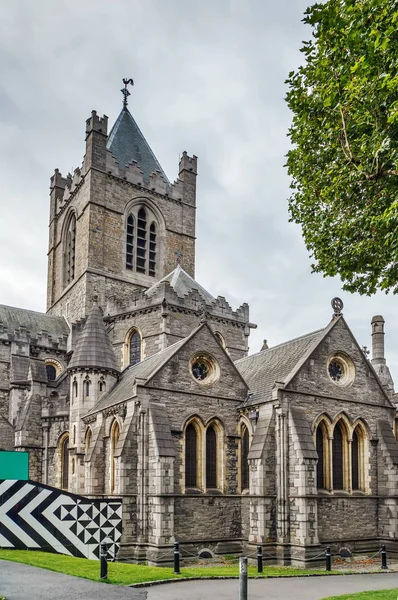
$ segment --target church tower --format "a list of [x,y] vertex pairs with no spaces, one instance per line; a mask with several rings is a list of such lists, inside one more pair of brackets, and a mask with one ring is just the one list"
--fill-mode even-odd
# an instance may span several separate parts
[[100,306],[105,307],[109,298],[117,298],[121,301],[127,300],[134,290],[146,290],[173,270],[178,262],[190,276],[194,277],[195,263],[195,223],[197,158],[183,152],[179,165],[178,177],[174,184],[170,182],[127,107],[128,85],[133,80],[124,80],[122,110],[108,136],[108,118],[104,115],[101,119],[94,110],[86,123],[86,150],[82,166],[64,178],[56,168],[51,180],[48,267],[47,313],[65,317],[70,324],[86,317],[91,307],[94,297],[98,295]]

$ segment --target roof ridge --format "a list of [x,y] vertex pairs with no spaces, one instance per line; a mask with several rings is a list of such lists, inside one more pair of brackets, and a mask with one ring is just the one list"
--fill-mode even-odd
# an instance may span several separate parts
[[8,305],[0,304],[0,309],[3,308],[15,310],[19,311],[32,313],[50,318],[61,319],[66,319],[62,316],[58,315],[53,315],[49,314],[46,312],[37,311],[32,309],[27,309],[19,307]]
[[235,361],[235,364],[242,362],[246,360],[251,359],[257,356],[267,354],[285,345],[292,343],[323,332],[327,328],[322,328],[286,341],[266,349],[242,358]]

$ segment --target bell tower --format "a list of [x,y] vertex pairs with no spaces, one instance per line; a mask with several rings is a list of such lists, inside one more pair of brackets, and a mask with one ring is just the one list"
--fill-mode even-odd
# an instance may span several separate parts
[[197,158],[183,151],[179,166],[178,176],[174,184],[170,182],[128,108],[129,87],[133,80],[124,79],[122,111],[108,134],[108,116],[99,117],[94,110],[86,122],[86,148],[82,166],[64,178],[57,168],[51,178],[48,268],[47,311],[51,314],[64,316],[70,324],[86,317],[96,295],[100,306],[104,307],[110,298],[124,303],[136,289],[146,290],[173,270],[178,262],[193,278],[195,269],[195,225]]

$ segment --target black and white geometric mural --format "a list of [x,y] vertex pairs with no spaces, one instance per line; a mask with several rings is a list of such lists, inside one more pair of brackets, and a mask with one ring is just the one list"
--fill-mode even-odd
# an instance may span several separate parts
[[122,499],[90,499],[31,481],[13,480],[0,480],[0,548],[40,550],[85,558],[99,559],[100,543],[107,543],[109,557],[115,557],[119,548],[122,531]]

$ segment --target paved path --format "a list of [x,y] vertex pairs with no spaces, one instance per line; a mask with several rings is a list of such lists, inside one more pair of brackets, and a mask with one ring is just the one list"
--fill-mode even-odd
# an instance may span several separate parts
[[61,600],[65,599],[70,600],[146,600],[146,594],[145,590],[108,585],[37,568],[15,562],[0,560],[0,597],[4,596],[7,600]]
[[[398,587],[398,573],[391,574],[379,574],[321,577],[310,577],[258,580],[248,580],[248,600],[317,600],[329,596],[361,591],[393,588]],[[147,600],[201,600],[205,599],[224,600],[238,600],[239,594],[238,580],[218,580],[213,581],[195,581],[164,585],[147,588],[148,592]]]
[[[195,581],[161,585],[145,588],[130,588],[108,585],[45,570],[13,562],[0,560],[0,594],[8,600],[60,600],[64,598],[71,600],[201,600],[211,598],[218,600],[239,600],[238,580]],[[271,579],[265,580],[249,580],[249,600],[319,600],[327,596],[359,591],[385,589],[398,587],[398,573],[302,578]]]

